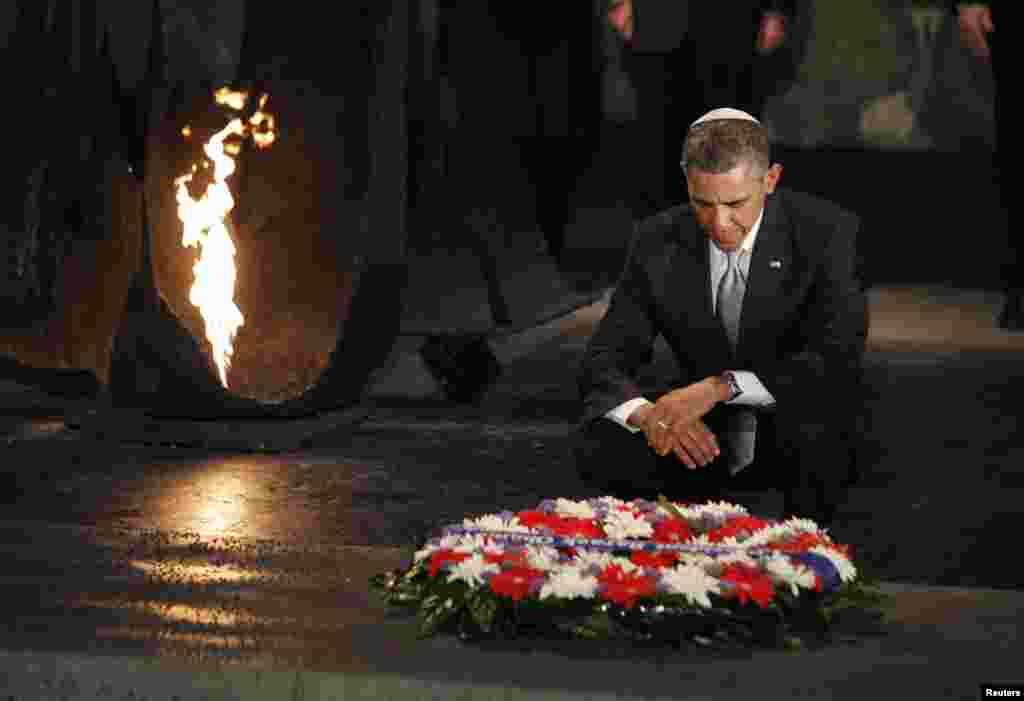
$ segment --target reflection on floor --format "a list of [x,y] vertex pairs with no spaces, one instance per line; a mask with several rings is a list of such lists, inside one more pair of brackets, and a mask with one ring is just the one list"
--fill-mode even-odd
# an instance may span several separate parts
[[1024,333],[1004,331],[996,323],[1004,301],[1003,293],[981,290],[967,290],[938,287],[882,287],[869,290],[869,306],[871,318],[868,349],[875,350],[954,352],[979,351],[1024,351]]

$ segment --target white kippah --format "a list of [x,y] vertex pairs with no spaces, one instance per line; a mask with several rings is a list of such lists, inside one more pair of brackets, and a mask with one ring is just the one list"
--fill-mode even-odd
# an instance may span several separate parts
[[730,119],[750,121],[760,123],[755,117],[744,111],[728,107],[714,109],[708,112],[692,123],[689,128],[708,121]]

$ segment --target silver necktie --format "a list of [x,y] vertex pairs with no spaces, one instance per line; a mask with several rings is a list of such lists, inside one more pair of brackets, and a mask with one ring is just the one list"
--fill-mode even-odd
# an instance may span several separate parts
[[[741,251],[727,252],[728,267],[720,282],[717,297],[717,307],[718,317],[729,339],[732,349],[736,349],[742,305],[746,284],[740,271],[739,258]],[[725,461],[730,472],[734,475],[753,462],[756,436],[756,415],[751,409],[737,408],[727,416]]]
[[740,272],[739,257],[742,254],[738,251],[727,252],[728,267],[719,284],[717,296],[717,308],[718,316],[733,348],[735,350],[738,338],[740,317],[745,289],[745,282]]

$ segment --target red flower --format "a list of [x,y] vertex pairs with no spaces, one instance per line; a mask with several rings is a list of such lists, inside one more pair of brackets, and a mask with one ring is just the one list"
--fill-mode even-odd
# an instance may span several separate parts
[[456,563],[460,562],[470,557],[470,553],[463,553],[455,552],[449,549],[442,549],[434,552],[430,558],[429,572],[430,576],[436,576],[444,564],[449,562]]
[[543,528],[550,530],[556,535],[567,537],[602,538],[605,534],[593,519],[586,519],[574,517],[564,517],[542,511],[532,510],[519,512],[517,516],[520,523],[532,529]]
[[509,597],[515,601],[519,601],[528,596],[534,583],[544,578],[546,574],[539,570],[523,566],[512,566],[492,576],[489,583],[491,588],[496,594]]
[[486,562],[506,566],[515,566],[524,567],[528,566],[527,551],[523,548],[517,548],[496,552],[485,552],[483,557]]
[[550,520],[547,525],[557,535],[565,537],[577,537],[597,539],[604,537],[604,531],[591,519],[586,519],[571,517],[557,517]]
[[601,596],[605,599],[619,604],[630,609],[638,598],[653,596],[656,592],[656,583],[655,579],[637,572],[626,573],[620,565],[612,564],[605,568],[597,577],[601,586]]
[[641,567],[654,568],[672,568],[678,561],[678,554],[668,551],[657,552],[645,551],[634,551],[630,557],[631,562]]
[[760,607],[767,607],[774,595],[774,586],[770,578],[756,569],[742,564],[734,564],[728,566],[720,578],[735,585],[734,593],[739,598],[741,605],[750,600],[754,600]]
[[768,526],[769,522],[755,517],[745,516],[737,516],[729,519],[721,526],[708,532],[708,537],[711,542],[720,542],[726,538],[738,536],[744,533],[752,533]]
[[654,542],[663,543],[682,543],[690,540],[692,536],[692,532],[688,524],[685,520],[678,518],[666,518],[655,523],[653,529],[653,538]]
[[829,543],[826,546],[839,552],[845,556],[849,559],[854,559],[853,547],[847,544]]
[[796,553],[805,552],[819,545],[831,545],[822,537],[813,533],[802,532],[794,537],[783,542],[770,544],[767,546],[771,549],[787,553]]
[[536,510],[520,511],[516,515],[521,524],[529,528],[535,528],[546,527],[550,528],[550,524],[553,518],[557,518],[546,512]]

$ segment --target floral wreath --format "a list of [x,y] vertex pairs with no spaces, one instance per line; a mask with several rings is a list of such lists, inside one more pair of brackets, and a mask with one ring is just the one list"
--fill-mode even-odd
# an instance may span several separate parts
[[780,522],[750,516],[744,507],[723,502],[693,504],[603,497],[582,501],[548,499],[532,510],[485,515],[445,527],[415,552],[410,566],[374,577],[371,581],[390,605],[415,608],[422,637],[453,628],[464,639],[530,633],[567,635],[571,637],[700,644],[710,646],[762,643],[772,646],[803,647],[810,635],[820,639],[839,629],[838,621],[854,622],[854,633],[879,632],[881,593],[858,577],[848,546],[837,544],[814,521],[796,517]]

